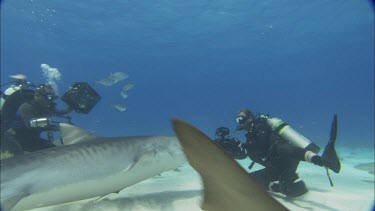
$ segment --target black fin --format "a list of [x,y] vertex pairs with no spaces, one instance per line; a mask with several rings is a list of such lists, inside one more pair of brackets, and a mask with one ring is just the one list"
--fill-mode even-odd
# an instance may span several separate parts
[[323,164],[334,172],[337,173],[339,173],[341,169],[341,164],[335,149],[335,145],[337,134],[337,114],[335,114],[334,117],[331,128],[330,140],[326,146],[322,155]]

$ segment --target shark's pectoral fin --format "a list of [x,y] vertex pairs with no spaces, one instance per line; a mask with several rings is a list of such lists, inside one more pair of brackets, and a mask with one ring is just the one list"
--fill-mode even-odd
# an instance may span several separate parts
[[119,191],[116,191],[112,193],[111,193],[101,196],[94,200],[94,203],[98,202],[110,196],[111,195],[118,195],[121,190],[117,190]]
[[135,167],[139,166],[145,163],[147,163],[153,160],[156,155],[156,151],[152,150],[144,152],[141,156],[140,156],[134,159],[134,160],[131,165],[130,165],[122,171],[128,171],[134,168]]
[[250,174],[249,174],[235,161],[226,153],[221,149],[207,136],[193,126],[181,120],[174,119],[172,123],[175,132],[192,167],[199,172],[202,178],[204,187],[204,201],[202,205],[202,209],[212,211],[223,211],[230,210],[243,211],[247,210],[270,211],[288,210],[266,193]]
[[4,200],[2,198],[2,202],[1,207],[2,211],[9,211],[13,209],[17,204],[20,200],[27,196],[24,192],[20,192],[22,193],[18,193],[18,194],[8,198]]

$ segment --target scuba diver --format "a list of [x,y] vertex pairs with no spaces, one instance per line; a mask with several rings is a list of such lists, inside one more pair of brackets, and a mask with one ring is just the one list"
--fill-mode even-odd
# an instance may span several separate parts
[[[87,83],[81,82],[76,83],[60,98],[67,104],[67,108],[62,110],[58,109],[55,101],[58,97],[53,87],[49,84],[42,84],[37,86],[24,80],[16,80],[14,84],[3,93],[1,93],[1,152],[9,153],[12,155],[23,154],[25,151],[30,152],[48,148],[55,147],[53,143],[53,132],[59,131],[59,125],[52,121],[52,117],[59,117],[68,119],[68,123],[70,123],[70,117],[64,116],[74,110],[78,113],[88,113],[96,104],[101,98]],[[41,132],[47,132],[48,140],[41,137]]]
[[221,147],[234,159],[245,159],[247,156],[246,150],[241,147],[241,142],[236,138],[228,136],[230,132],[229,128],[224,127],[220,127],[216,129],[215,136],[216,137],[214,141],[216,143]]
[[[51,116],[62,116],[67,114],[73,110],[73,109],[68,106],[66,110],[60,110],[56,108],[56,103],[54,102],[57,98],[55,91],[50,84],[42,84],[34,87],[36,89],[31,92],[25,91],[25,87],[21,87],[17,92],[27,92],[27,94],[23,93],[26,101],[12,102],[15,104],[23,103],[18,108],[14,107],[12,109],[17,109],[15,113],[6,113],[10,111],[5,108],[2,110],[2,137],[4,137],[2,149],[9,148],[12,154],[19,154],[25,151],[30,152],[47,148],[55,147],[51,140],[47,140],[41,137],[41,133],[47,131],[60,131],[57,125],[51,123]],[[26,83],[21,81],[17,83],[22,85]],[[22,93],[11,93],[16,95]],[[18,144],[20,148],[15,147]],[[11,99],[11,96],[6,102]],[[10,145],[7,148],[6,144]],[[48,133],[50,136],[52,133]]]
[[328,176],[332,186],[333,185],[328,173],[328,169],[332,169],[335,173],[339,173],[341,166],[334,148],[334,144],[336,139],[337,129],[337,118],[336,114],[332,125],[330,141],[324,151],[322,156],[317,155],[320,148],[298,133],[287,124],[276,118],[272,118],[262,115],[255,116],[250,110],[244,109],[237,114],[236,121],[238,125],[237,130],[242,130],[246,131],[246,142],[242,147],[246,149],[251,160],[253,161],[249,167],[250,170],[255,163],[258,163],[266,168],[251,173],[260,184],[267,190],[284,194],[288,197],[297,197],[302,195],[308,191],[304,182],[300,180],[296,172],[298,166],[300,161],[305,161],[326,168]]

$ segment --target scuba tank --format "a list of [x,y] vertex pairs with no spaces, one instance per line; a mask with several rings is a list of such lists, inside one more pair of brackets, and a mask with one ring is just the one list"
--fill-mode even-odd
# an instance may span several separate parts
[[0,111],[5,103],[7,96],[9,96],[15,92],[21,89],[21,86],[19,86],[11,85],[9,88],[4,91],[5,92],[1,94],[0,105]]
[[276,118],[271,118],[264,115],[261,115],[260,119],[261,118],[266,119],[267,123],[271,126],[272,130],[274,131],[283,138],[288,141],[295,146],[311,151],[317,154],[320,150],[320,147],[318,146],[302,135],[295,130],[286,123],[281,120],[282,119]]
[[17,80],[15,81],[9,82],[5,84],[1,85],[1,87],[6,86],[4,85],[13,84],[3,92],[2,90],[1,93],[0,111],[1,115],[1,124],[2,130],[4,127],[8,127],[12,120],[17,119],[17,111],[20,105],[33,99],[35,90],[28,88],[30,87],[34,87],[34,85],[30,82],[23,80]]
[[1,85],[1,87],[6,86],[4,85],[13,84],[3,92],[1,90],[0,108],[1,111],[6,102],[8,97],[20,90],[28,89],[30,87],[35,87],[35,85],[28,81],[19,79],[19,80],[9,82],[5,84]]

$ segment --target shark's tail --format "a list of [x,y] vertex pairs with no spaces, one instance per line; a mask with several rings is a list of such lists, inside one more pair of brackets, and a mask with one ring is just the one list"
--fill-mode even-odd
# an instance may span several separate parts
[[331,128],[330,138],[328,144],[326,145],[322,155],[322,159],[327,171],[327,174],[329,178],[331,186],[333,186],[332,180],[331,179],[329,175],[328,169],[332,169],[331,170],[336,173],[339,173],[341,169],[341,164],[335,148],[335,144],[337,135],[337,122],[338,122],[337,118],[337,114],[335,114],[334,117]]

